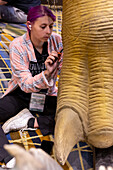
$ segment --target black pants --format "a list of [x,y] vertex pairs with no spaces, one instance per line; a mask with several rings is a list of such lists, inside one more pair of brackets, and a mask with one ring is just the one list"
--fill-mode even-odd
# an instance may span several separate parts
[[[17,96],[13,95],[9,95],[5,96],[6,97],[0,99],[0,121],[4,122],[8,120],[10,118],[14,116],[19,112],[25,108],[27,107],[28,109],[28,103],[26,103],[20,100]],[[11,156],[10,155],[3,147],[4,144],[8,144],[9,143],[6,136],[5,135],[2,129],[1,124],[0,127],[0,161],[4,161],[6,163],[13,157]]]
[[[10,118],[14,116],[19,113],[19,112],[25,108],[28,108],[29,110],[29,101],[25,101],[23,100],[18,96],[12,93],[10,94],[9,94],[3,98],[0,99],[0,121],[6,122],[4,121],[6,121]],[[38,114],[40,115],[37,121],[38,121],[40,129],[43,135],[54,134],[54,129],[55,123],[54,119],[56,110],[56,106],[57,98],[56,96],[46,96],[46,100],[44,108],[44,112]],[[8,144],[8,141],[3,131],[1,125],[0,128],[0,161],[4,161],[6,164],[11,158],[10,154],[3,148],[4,143],[5,144]],[[34,112],[33,115],[35,114]]]

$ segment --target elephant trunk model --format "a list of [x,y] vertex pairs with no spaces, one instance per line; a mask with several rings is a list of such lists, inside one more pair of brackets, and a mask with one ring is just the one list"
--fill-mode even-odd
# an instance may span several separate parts
[[63,164],[64,164],[70,152],[75,144],[80,141],[84,140],[94,146],[100,148],[105,148],[109,147],[113,145],[113,1],[109,0],[105,1],[105,0],[63,0],[63,19],[62,32],[64,51],[64,55],[63,64],[60,77],[58,93],[57,111],[56,116],[55,139],[55,153],[58,160]]

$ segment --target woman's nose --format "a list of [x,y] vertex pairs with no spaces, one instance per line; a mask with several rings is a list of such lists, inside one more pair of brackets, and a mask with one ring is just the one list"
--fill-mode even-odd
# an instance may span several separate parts
[[48,26],[47,28],[47,33],[50,34],[51,32],[51,30]]

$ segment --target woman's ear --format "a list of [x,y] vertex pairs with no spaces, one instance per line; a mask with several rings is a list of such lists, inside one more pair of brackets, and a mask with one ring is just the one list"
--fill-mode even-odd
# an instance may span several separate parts
[[30,21],[27,21],[27,26],[28,30],[31,30],[32,27]]

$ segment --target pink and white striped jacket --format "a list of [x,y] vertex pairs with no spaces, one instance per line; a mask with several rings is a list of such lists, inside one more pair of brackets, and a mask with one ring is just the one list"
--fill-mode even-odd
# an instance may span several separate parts
[[[48,88],[48,95],[57,95],[57,91],[56,82],[57,78],[60,73],[60,71],[62,66],[63,56],[63,52],[61,55],[59,61],[59,65],[56,74],[52,80],[53,81],[52,85],[47,81],[43,73],[43,72],[32,77],[31,73],[29,69],[29,63],[30,61],[37,62],[35,55],[34,49],[29,36],[28,32],[23,35],[16,38],[12,41],[9,48],[10,50],[10,58],[12,73],[12,77],[8,84],[8,88],[5,93],[4,95],[8,94],[19,86],[24,92],[29,93],[34,92],[38,92],[42,89]],[[48,52],[49,54],[54,50],[58,52],[60,52],[62,49],[63,48],[61,36],[55,33],[52,33],[51,37],[48,40]]]

